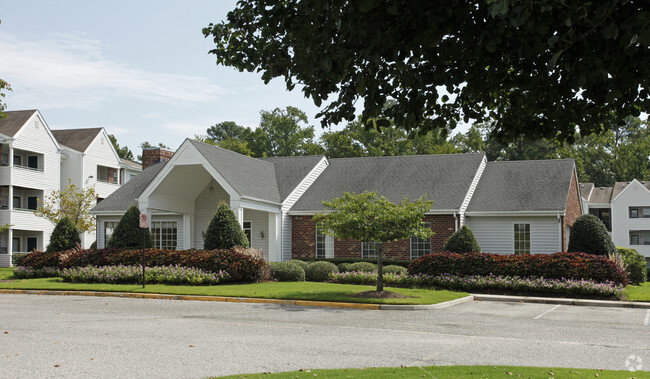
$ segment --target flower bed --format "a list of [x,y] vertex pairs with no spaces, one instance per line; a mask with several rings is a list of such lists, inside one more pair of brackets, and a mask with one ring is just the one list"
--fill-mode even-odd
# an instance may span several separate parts
[[[178,251],[172,251],[156,249],[145,249],[146,267],[161,266],[175,266],[192,267],[215,273],[223,271],[228,272],[230,281],[247,282],[257,282],[265,278],[268,272],[268,266],[260,252],[252,249],[235,248],[219,250],[198,250],[194,249]],[[133,266],[140,265],[142,261],[142,250],[102,249],[104,250],[72,250],[54,253],[34,252],[27,255],[23,260],[23,266],[38,269],[53,267],[60,269],[91,266]]]
[[446,252],[426,255],[413,261],[409,267],[409,274],[413,275],[420,274],[435,276],[448,273],[462,277],[477,275],[482,276],[494,275],[499,276],[540,277],[551,279],[561,279],[566,278],[578,280],[583,279],[598,282],[606,282],[611,281],[619,284],[628,285],[628,279],[624,270],[605,257],[581,253],[567,253],[520,255],[506,255],[483,253],[473,253],[459,254]]
[[[134,283],[140,283],[142,279],[142,266],[132,266],[119,265],[115,266],[105,266],[99,267],[95,266],[79,267],[63,269],[60,274],[64,281],[76,283],[106,283],[111,284]],[[216,273],[194,268],[185,267],[177,266],[157,266],[145,268],[145,282],[152,284],[179,284],[202,285],[215,285],[228,279],[228,273],[221,271]]]
[[41,278],[48,277],[58,277],[61,271],[56,267],[49,267],[35,268],[22,266],[14,267],[14,275],[16,278],[23,279]]
[[[524,278],[516,276],[478,275],[466,276],[448,275],[450,274],[433,275],[419,274],[415,275],[401,274],[384,274],[384,284],[387,286],[413,288],[436,288],[470,292],[491,291],[496,290],[506,292],[529,292],[545,294],[598,297],[622,297],[625,286],[610,281],[601,283],[589,280],[557,279],[549,279],[541,277],[533,278]],[[331,273],[330,279],[338,283],[351,284],[376,285],[377,274],[364,272]]]

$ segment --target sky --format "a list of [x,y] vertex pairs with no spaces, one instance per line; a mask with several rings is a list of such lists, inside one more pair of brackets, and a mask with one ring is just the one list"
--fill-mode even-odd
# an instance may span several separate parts
[[82,1],[74,0],[45,1],[25,0],[0,0],[0,77],[11,84],[13,91],[6,93],[7,110],[38,109],[51,129],[65,129],[102,127],[115,136],[121,146],[127,145],[137,156],[140,152],[140,144],[145,141],[155,144],[162,143],[175,149],[187,138],[206,133],[207,127],[223,121],[234,121],[240,125],[255,127],[259,124],[260,111],[293,106],[305,111],[318,136],[323,130],[315,116],[319,109],[297,88],[289,92],[280,78],[264,86],[259,74],[238,71],[233,68],[216,65],[216,56],[207,52],[215,46],[211,39],[202,37],[202,28],[225,19],[227,12],[235,7],[236,0],[149,1],[141,0]]

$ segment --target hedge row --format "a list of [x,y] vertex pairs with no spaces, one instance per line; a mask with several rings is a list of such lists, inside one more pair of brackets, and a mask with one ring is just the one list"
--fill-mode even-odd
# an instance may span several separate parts
[[[233,249],[211,250],[199,250],[195,249],[174,251],[155,249],[145,249],[145,261],[147,266],[180,266],[197,268],[215,273],[225,270],[230,276],[230,281],[241,282],[256,282],[264,279],[268,273],[268,267],[261,254],[254,249],[234,248]],[[70,250],[56,253],[36,252],[30,253],[22,259],[22,266],[38,269],[49,267],[55,267],[61,270],[68,268],[92,266],[115,266],[119,265],[130,266],[142,264],[142,250],[127,250],[115,249],[89,250]]]
[[[362,259],[358,258],[300,258],[300,260],[310,263],[316,261],[325,261],[333,263],[337,266],[342,263],[351,263],[364,262],[377,263],[377,259],[372,259],[366,258]],[[384,259],[382,259],[383,265],[396,265],[404,267],[408,267],[411,261],[385,259]]]
[[435,276],[443,274],[450,274],[460,276],[471,276],[475,275],[486,276],[490,275],[528,277],[541,277],[549,279],[583,279],[598,282],[610,281],[624,285],[628,285],[628,277],[624,270],[604,256],[599,256],[582,253],[566,253],[523,255],[504,255],[484,253],[473,253],[459,254],[446,252],[430,254],[415,260],[409,266],[409,274],[413,275],[420,274]]

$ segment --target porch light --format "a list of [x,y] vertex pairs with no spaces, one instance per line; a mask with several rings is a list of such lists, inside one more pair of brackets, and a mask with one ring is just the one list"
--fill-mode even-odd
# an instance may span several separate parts
[[262,231],[260,231],[260,238],[263,239],[264,237],[264,232]]

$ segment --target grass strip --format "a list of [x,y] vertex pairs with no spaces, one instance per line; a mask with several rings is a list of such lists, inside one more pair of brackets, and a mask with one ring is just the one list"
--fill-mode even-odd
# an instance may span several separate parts
[[349,369],[319,370],[305,370],[289,372],[225,376],[219,378],[246,379],[262,378],[267,379],[324,377],[329,378],[413,378],[417,377],[450,378],[495,378],[499,377],[520,378],[606,378],[650,378],[650,372],[638,372],[591,369],[559,368],[500,366],[493,366],[438,366],[383,368]]
[[11,279],[14,270],[2,268],[0,272],[0,289],[7,289],[52,290],[89,291],[171,294],[178,295],[217,296],[294,300],[301,300],[375,304],[424,305],[440,303],[464,297],[467,293],[459,292],[396,288],[386,289],[410,297],[383,299],[361,298],[351,297],[352,294],[374,289],[374,287],[369,286],[311,282],[273,282],[249,284],[227,284],[212,286],[198,286],[149,284],[143,289],[141,285],[133,284],[109,284],[69,283],[63,282],[61,278],[15,279]]
[[625,290],[625,293],[628,301],[650,302],[650,282],[646,282],[636,286],[632,285],[628,285]]

